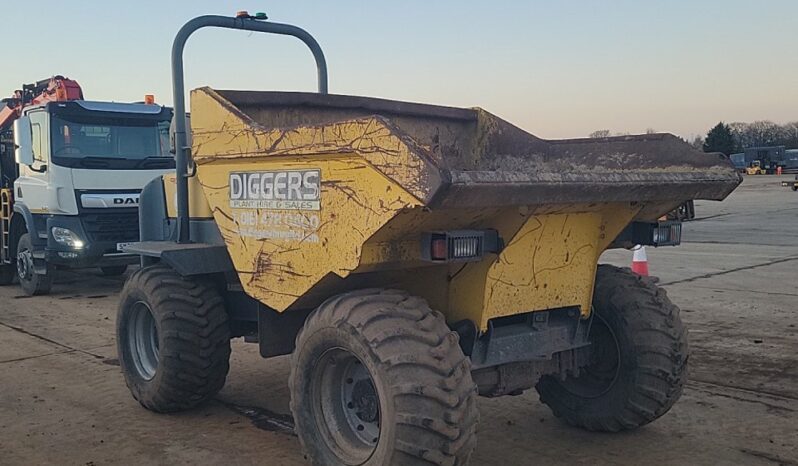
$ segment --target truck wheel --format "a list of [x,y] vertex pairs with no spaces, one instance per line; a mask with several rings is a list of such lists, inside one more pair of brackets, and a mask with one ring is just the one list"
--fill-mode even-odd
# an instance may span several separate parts
[[117,266],[104,266],[99,268],[104,276],[118,276],[123,274],[127,269],[127,265],[121,265]]
[[51,290],[54,272],[52,268],[48,267],[47,273],[43,275],[36,273],[34,269],[33,248],[29,233],[25,233],[20,238],[17,244],[17,255],[16,264],[17,274],[20,285],[25,293],[30,296],[48,294]]
[[599,265],[593,302],[595,316],[592,322],[590,337],[593,345],[593,361],[575,377],[568,377],[564,381],[554,376],[543,376],[537,386],[541,401],[549,406],[555,415],[570,424],[590,430],[614,432],[633,429],[651,422],[666,413],[681,395],[687,372],[688,346],[686,333],[679,316],[680,310],[667,297],[665,292],[647,279],[634,274],[629,270],[607,265]]
[[129,277],[122,291],[117,320],[117,340],[119,360],[127,385],[135,399],[147,409],[158,412],[174,412],[189,409],[214,396],[223,386],[229,369],[230,335],[227,315],[222,298],[214,288],[203,282],[182,277],[170,268],[160,264],[137,270]]
[[414,465],[465,465],[475,447],[478,416],[476,402],[477,390],[470,373],[470,362],[459,347],[457,334],[450,330],[441,314],[430,309],[425,301],[400,291],[371,289],[342,294],[325,302],[310,316],[297,337],[289,382],[292,410],[299,439],[311,463],[318,465],[376,465],[391,464]]

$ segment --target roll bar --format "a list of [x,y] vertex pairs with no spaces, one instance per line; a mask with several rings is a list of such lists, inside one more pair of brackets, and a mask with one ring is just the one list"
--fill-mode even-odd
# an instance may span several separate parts
[[[328,94],[328,81],[326,60],[319,44],[307,31],[292,25],[262,21],[266,16],[260,14],[253,17],[245,13],[240,14],[236,17],[209,15],[197,17],[187,22],[178,32],[174,40],[171,53],[174,112],[175,117],[185,115],[185,92],[183,62],[183,53],[187,39],[196,31],[206,27],[214,27],[244,30],[297,37],[310,49],[316,62],[318,79],[318,93]],[[177,203],[177,243],[190,243],[190,228],[188,196],[188,149],[186,142],[186,118],[175,118],[176,185]]]

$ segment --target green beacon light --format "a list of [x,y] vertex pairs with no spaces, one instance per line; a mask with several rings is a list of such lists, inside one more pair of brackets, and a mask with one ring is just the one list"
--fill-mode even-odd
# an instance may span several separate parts
[[263,12],[256,12],[254,16],[252,18],[256,19],[257,20],[267,20],[268,18],[268,16]]

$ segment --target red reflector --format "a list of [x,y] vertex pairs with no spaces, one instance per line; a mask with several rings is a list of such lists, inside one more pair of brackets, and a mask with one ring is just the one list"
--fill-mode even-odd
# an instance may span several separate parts
[[431,252],[430,256],[432,260],[447,260],[447,249],[448,243],[445,237],[441,238],[436,238],[432,239],[431,244]]

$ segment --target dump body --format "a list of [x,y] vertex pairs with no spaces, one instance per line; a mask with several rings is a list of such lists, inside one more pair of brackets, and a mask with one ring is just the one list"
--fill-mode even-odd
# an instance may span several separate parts
[[[699,152],[669,134],[557,141],[539,139],[481,109],[459,109],[347,96],[295,93],[220,91],[204,88],[191,92],[193,156],[198,168],[190,189],[192,218],[214,217],[245,292],[277,311],[314,307],[335,293],[368,286],[397,287],[424,297],[451,322],[470,320],[485,330],[490,319],[531,311],[575,307],[588,315],[598,257],[631,221],[653,221],[688,199],[724,199],[742,180],[726,157]],[[475,262],[441,264],[422,260],[421,237],[430,231],[497,230],[504,248]],[[167,200],[174,196],[174,185],[166,182]]]

